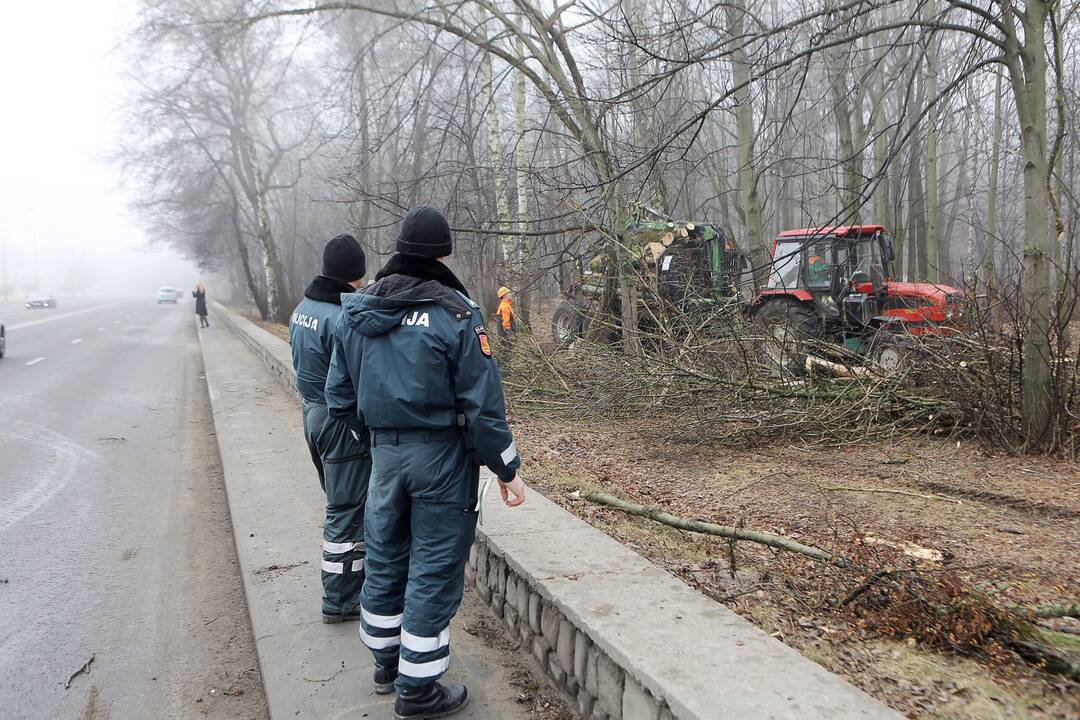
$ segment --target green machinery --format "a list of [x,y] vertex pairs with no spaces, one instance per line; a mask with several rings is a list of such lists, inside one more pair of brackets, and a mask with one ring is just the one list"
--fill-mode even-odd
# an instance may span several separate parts
[[[641,278],[638,315],[643,323],[677,308],[680,313],[712,312],[727,306],[745,307],[752,298],[754,289],[749,260],[720,226],[708,223],[680,222],[638,203],[631,207],[621,240],[633,257],[633,269]],[[598,317],[619,318],[621,314],[617,277],[607,254],[598,253],[579,268],[579,275],[566,290],[552,317],[552,335],[556,346],[565,347],[586,333]],[[618,328],[611,327],[609,335],[618,336]]]

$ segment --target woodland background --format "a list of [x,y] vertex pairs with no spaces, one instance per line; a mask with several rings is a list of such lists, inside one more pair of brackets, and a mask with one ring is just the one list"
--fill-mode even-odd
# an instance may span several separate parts
[[[860,222],[885,224],[896,238],[898,279],[926,280],[960,286],[979,307],[983,346],[1002,352],[1017,405],[1007,411],[1022,446],[1060,448],[1077,423],[1075,357],[1068,330],[1077,301],[1077,123],[1080,100],[1074,48],[1078,38],[1076,2],[932,0],[711,2],[478,0],[465,2],[292,2],[268,0],[141,0],[141,24],[129,42],[133,83],[125,144],[118,154],[151,232],[228,282],[233,300],[254,302],[264,320],[283,321],[317,269],[324,240],[350,229],[371,252],[373,269],[392,251],[396,223],[408,207],[425,202],[446,210],[458,239],[452,265],[489,311],[501,284],[514,289],[519,315],[545,332],[543,313],[595,253],[608,255],[626,293],[636,278],[620,234],[631,203],[641,202],[682,220],[706,221],[725,227],[762,274],[771,240],[780,229]],[[630,357],[642,351],[635,332],[625,332],[621,350]]]

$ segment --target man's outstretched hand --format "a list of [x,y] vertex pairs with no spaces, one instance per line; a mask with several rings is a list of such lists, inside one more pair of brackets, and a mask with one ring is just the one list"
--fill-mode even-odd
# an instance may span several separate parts
[[512,480],[509,483],[499,482],[500,493],[505,504],[509,507],[515,507],[525,503],[525,486],[519,475]]

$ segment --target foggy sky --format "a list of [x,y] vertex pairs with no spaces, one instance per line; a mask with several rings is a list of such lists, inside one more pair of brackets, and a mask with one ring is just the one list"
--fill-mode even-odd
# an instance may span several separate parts
[[0,175],[0,274],[5,260],[11,299],[18,299],[33,286],[36,275],[39,290],[59,290],[70,286],[82,293],[151,292],[160,285],[191,286],[198,277],[195,268],[146,236],[125,206],[117,169],[105,162],[121,134],[119,106],[123,97],[121,64],[125,55],[115,49],[134,22],[134,6],[129,0],[58,0],[46,3],[7,3],[0,29]]

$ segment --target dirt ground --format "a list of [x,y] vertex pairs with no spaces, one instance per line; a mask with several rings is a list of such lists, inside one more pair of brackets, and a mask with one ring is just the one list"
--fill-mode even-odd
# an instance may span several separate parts
[[689,533],[587,502],[573,493],[585,489],[601,490],[685,517],[776,533],[843,555],[858,536],[895,544],[905,542],[942,553],[941,568],[951,570],[998,605],[1043,604],[1080,598],[1080,467],[1052,460],[993,456],[975,447],[916,438],[888,444],[824,448],[790,444],[738,450],[711,447],[690,437],[657,447],[647,427],[619,428],[513,413],[513,426],[523,453],[527,481],[558,502],[813,659],[912,718],[1076,718],[1080,712],[1080,685],[1034,669],[1007,650],[991,657],[929,650],[911,642],[899,642],[867,628],[856,615],[836,612],[835,581],[828,569],[812,560],[754,545]]
[[[241,578],[221,465],[205,383],[199,377],[203,370],[197,340],[192,332],[187,349],[193,355],[184,410],[177,423],[177,430],[186,440],[179,445],[193,450],[177,460],[182,464],[175,475],[186,485],[168,519],[168,537],[181,539],[174,545],[161,591],[163,613],[170,619],[162,652],[166,659],[167,675],[163,679],[167,688],[163,716],[254,720],[269,717]],[[137,551],[126,549],[120,561],[129,560]],[[101,717],[88,711],[85,717]]]
[[546,680],[545,674],[530,652],[518,652],[518,643],[509,639],[502,624],[483,602],[471,599],[475,591],[467,585],[464,600],[455,621],[465,633],[477,637],[490,653],[485,659],[499,663],[485,682],[492,684],[500,684],[510,689],[517,707],[513,717],[523,720],[572,720],[576,716],[569,711],[559,694]]

